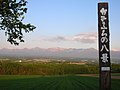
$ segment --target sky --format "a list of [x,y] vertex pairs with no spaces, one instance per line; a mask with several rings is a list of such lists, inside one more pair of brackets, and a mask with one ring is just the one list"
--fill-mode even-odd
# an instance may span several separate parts
[[97,49],[98,47],[98,28],[97,30],[98,22],[98,2],[108,2],[109,4],[109,16],[110,44],[110,48],[113,50],[120,50],[120,17],[120,0],[27,0],[28,2],[27,6],[28,10],[27,14],[25,14],[25,18],[24,23],[30,23],[36,26],[36,29],[32,32],[28,33],[24,33],[24,38],[25,42],[24,43],[20,43],[20,45],[18,46],[11,45],[8,41],[7,43],[7,38],[4,33],[4,31],[0,31],[0,48],[18,49],[23,48],[33,48],[37,47],[42,48],[52,48],[56,47],[67,48],[93,48]]

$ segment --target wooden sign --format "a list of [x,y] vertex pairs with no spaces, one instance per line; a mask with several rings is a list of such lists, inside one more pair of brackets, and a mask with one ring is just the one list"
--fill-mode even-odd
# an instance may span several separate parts
[[99,44],[99,58],[100,74],[100,90],[110,90],[111,86],[111,71],[110,56],[110,52],[109,41],[110,43],[109,38],[109,34],[110,36],[109,31],[109,22],[108,18],[109,20],[108,15],[108,3],[98,3],[98,36],[99,40],[98,38],[99,42],[98,40]]

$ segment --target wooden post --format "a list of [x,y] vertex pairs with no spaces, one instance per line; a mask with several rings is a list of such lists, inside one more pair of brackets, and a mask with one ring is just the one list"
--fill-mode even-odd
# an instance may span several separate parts
[[106,3],[100,2],[102,3],[98,3],[98,36],[99,40],[98,38],[99,46],[99,64],[100,70],[99,68],[100,72],[100,76],[99,74],[100,80],[100,90],[110,90],[111,88],[111,67],[110,58],[110,54],[109,39],[109,25],[108,10],[108,3],[104,2]]

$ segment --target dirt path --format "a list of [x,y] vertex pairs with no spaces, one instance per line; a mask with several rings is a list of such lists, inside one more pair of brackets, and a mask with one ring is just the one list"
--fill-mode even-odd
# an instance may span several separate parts
[[[86,76],[95,77],[99,77],[99,75],[97,74],[80,74],[77,76]],[[112,79],[120,79],[120,76],[111,76]]]
[[115,79],[120,79],[120,76],[113,76],[110,78]]

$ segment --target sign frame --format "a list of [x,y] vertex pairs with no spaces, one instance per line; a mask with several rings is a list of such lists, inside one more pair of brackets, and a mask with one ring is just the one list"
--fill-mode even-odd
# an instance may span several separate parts
[[109,35],[110,37],[109,30],[109,24],[108,9],[108,3],[106,2],[102,2],[98,3],[98,41],[99,45],[98,43],[99,47],[99,74],[100,72],[99,76],[99,80],[100,90],[111,90],[111,69],[110,54],[110,47],[109,42],[110,44]]

